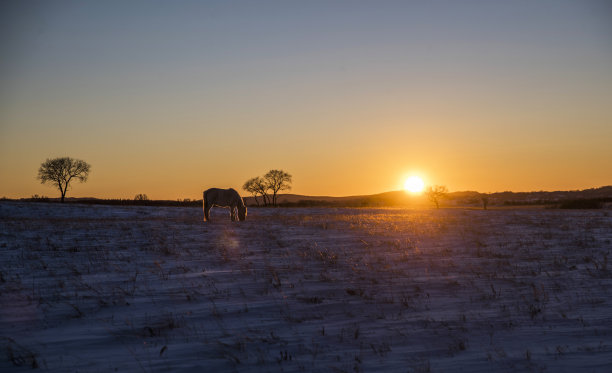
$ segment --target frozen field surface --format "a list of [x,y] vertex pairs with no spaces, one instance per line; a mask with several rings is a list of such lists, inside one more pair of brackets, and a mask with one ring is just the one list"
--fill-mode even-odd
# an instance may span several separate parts
[[205,224],[201,208],[123,207],[0,202],[0,372],[39,370],[59,372],[159,371],[298,372],[488,372],[493,371],[612,372],[612,265],[607,262],[612,248],[612,211],[521,209],[498,210],[322,209],[249,209],[246,222],[231,223],[226,209],[212,209],[213,221]]

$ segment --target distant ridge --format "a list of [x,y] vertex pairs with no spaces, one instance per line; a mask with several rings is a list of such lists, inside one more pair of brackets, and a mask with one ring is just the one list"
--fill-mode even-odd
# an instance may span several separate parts
[[[569,191],[549,191],[515,192],[508,191],[491,193],[482,193],[474,191],[461,191],[448,193],[443,205],[460,206],[478,206],[482,204],[482,198],[486,196],[489,206],[547,205],[556,204],[566,201],[577,200],[587,200],[600,199],[604,202],[612,202],[612,186],[603,186],[603,187]],[[347,206],[351,207],[368,206],[416,206],[429,205],[430,203],[424,194],[415,195],[404,191],[391,191],[377,194],[336,197],[326,196],[312,196],[293,194],[282,194],[277,196],[280,205],[289,207],[294,206]],[[245,203],[249,206],[257,206],[254,197],[245,197]],[[259,199],[261,205],[261,196]]]
[[[603,187],[569,191],[549,191],[515,192],[508,191],[491,193],[481,193],[474,191],[466,191],[450,192],[441,203],[441,207],[482,207],[483,198],[487,198],[488,206],[520,206],[543,205],[563,207],[563,205],[574,206],[601,206],[605,204],[612,205],[612,186],[603,186]],[[329,196],[311,196],[295,194],[281,194],[277,196],[280,206],[285,207],[415,207],[432,206],[424,194],[415,195],[404,191],[391,191],[377,194],[335,197]],[[137,201],[130,199],[102,199],[87,197],[82,198],[68,197],[64,200],[68,203],[111,205],[173,206],[190,207],[201,207],[203,200],[153,200]],[[60,198],[34,197],[17,199],[22,201],[45,202],[58,202]],[[243,195],[246,205],[252,207],[257,206],[254,197]],[[0,200],[10,201],[15,199],[0,198]],[[261,196],[257,199],[262,204]]]

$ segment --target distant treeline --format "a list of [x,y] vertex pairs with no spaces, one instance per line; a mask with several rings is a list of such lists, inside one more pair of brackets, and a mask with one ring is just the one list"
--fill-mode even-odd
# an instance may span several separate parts
[[373,201],[356,199],[356,200],[331,201],[319,200],[300,200],[296,202],[286,202],[278,203],[278,206],[283,207],[378,207],[382,205],[381,203],[377,203]]
[[588,199],[578,199],[556,200],[546,200],[524,201],[505,201],[504,206],[526,206],[541,205],[546,206],[549,208],[572,209],[601,209],[608,203],[612,202],[612,198],[592,198]]
[[[544,206],[548,208],[573,209],[601,209],[612,202],[612,197],[604,197],[600,198],[577,198],[548,200],[544,199],[528,200],[507,200],[497,204],[503,206]],[[335,207],[351,207],[355,208],[364,207],[387,207],[402,206],[389,199],[375,198],[368,198],[364,198],[333,200],[323,200],[305,199],[294,202],[285,202],[277,203],[279,207],[292,208]],[[111,199],[83,198],[66,198],[64,203],[99,205],[128,206],[163,206],[186,207],[202,207],[202,200],[193,200],[189,199],[177,200],[161,200]],[[0,201],[17,201],[36,202],[59,203],[61,199],[35,195],[30,198],[12,199],[4,198],[0,198]],[[471,199],[468,203],[454,203],[450,206],[457,207],[468,207],[472,206]],[[248,207],[257,207],[264,208],[264,206],[257,206],[249,203]],[[274,208],[271,206],[265,206],[265,208]]]
[[562,209],[600,209],[604,207],[606,203],[612,202],[612,198],[597,198],[595,199],[579,199],[564,201],[560,203],[558,207]]
[[[105,205],[126,206],[164,206],[187,207],[202,207],[202,200],[154,200],[116,199],[78,198],[66,198],[64,203],[73,204]],[[318,200],[302,200],[295,202],[286,202],[278,203],[278,206],[287,208],[296,207],[378,207],[390,205],[381,201],[355,199],[355,200],[332,201]],[[0,200],[9,201],[42,202],[51,203],[60,203],[60,198],[52,198],[44,197],[36,197],[16,199],[0,198]],[[261,205],[249,204],[248,207],[271,208],[275,207],[271,205],[265,206]]]
[[[606,203],[612,202],[612,198],[597,198],[593,199],[584,199],[558,200],[513,201],[504,201],[503,206],[545,206],[549,208],[572,209],[600,209],[604,207]],[[370,207],[391,207],[398,206],[388,201],[380,200],[357,199],[355,200],[334,201],[316,200],[301,200],[297,202],[287,202],[279,203],[279,207]],[[461,205],[453,205],[457,207],[461,207]]]
[[[101,205],[138,206],[164,206],[187,207],[202,207],[202,200],[192,200],[188,199],[180,200],[145,200],[123,199],[109,199],[87,198],[66,198],[64,203],[80,204]],[[51,203],[60,202],[60,198],[54,198],[34,196],[30,198],[12,199],[2,198],[1,200],[21,201],[32,202],[44,202]]]
[[65,202],[80,203],[88,204],[111,205],[124,205],[147,206],[164,206],[187,207],[202,207],[202,200],[141,200],[119,199],[96,199],[94,200],[85,200],[67,201]]
[[557,200],[505,200],[507,201],[503,201],[503,206],[533,206],[542,205],[554,207],[554,206],[559,205],[560,202]]

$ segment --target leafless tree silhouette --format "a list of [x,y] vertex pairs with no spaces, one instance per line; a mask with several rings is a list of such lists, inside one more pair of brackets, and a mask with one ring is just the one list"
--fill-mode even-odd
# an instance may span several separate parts
[[277,193],[282,190],[291,190],[292,177],[290,174],[282,170],[271,170],[266,174],[265,173],[264,178],[268,187],[272,192],[272,202],[275,207],[277,204]]
[[268,189],[266,181],[260,177],[255,177],[250,179],[245,182],[242,188],[252,194],[258,206],[259,204],[257,196],[261,194],[263,201],[264,205],[268,205],[268,200],[267,191]]
[[256,178],[252,178],[248,180],[243,184],[242,189],[252,194],[252,196],[256,203],[259,207],[259,203],[257,197],[258,193],[254,186],[254,182]]
[[429,200],[436,205],[436,208],[439,209],[439,203],[441,199],[446,197],[448,190],[446,186],[434,185],[436,186],[431,186],[427,187],[425,193]]
[[481,194],[481,200],[483,205],[483,209],[486,210],[487,210],[487,205],[488,207],[489,201],[488,196],[483,194],[482,196]]
[[90,169],[90,165],[84,161],[67,157],[59,157],[61,158],[48,159],[42,163],[39,169],[37,178],[41,181],[42,184],[48,183],[56,185],[60,191],[61,195],[61,201],[63,204],[67,190],[72,179],[76,179],[82,182],[88,181],[87,180]]

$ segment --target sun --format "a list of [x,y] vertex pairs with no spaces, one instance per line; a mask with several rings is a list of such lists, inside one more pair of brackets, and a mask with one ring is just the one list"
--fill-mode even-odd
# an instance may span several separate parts
[[407,179],[406,180],[404,184],[404,190],[413,193],[418,193],[422,192],[425,186],[424,182],[420,177],[416,176],[412,176]]

